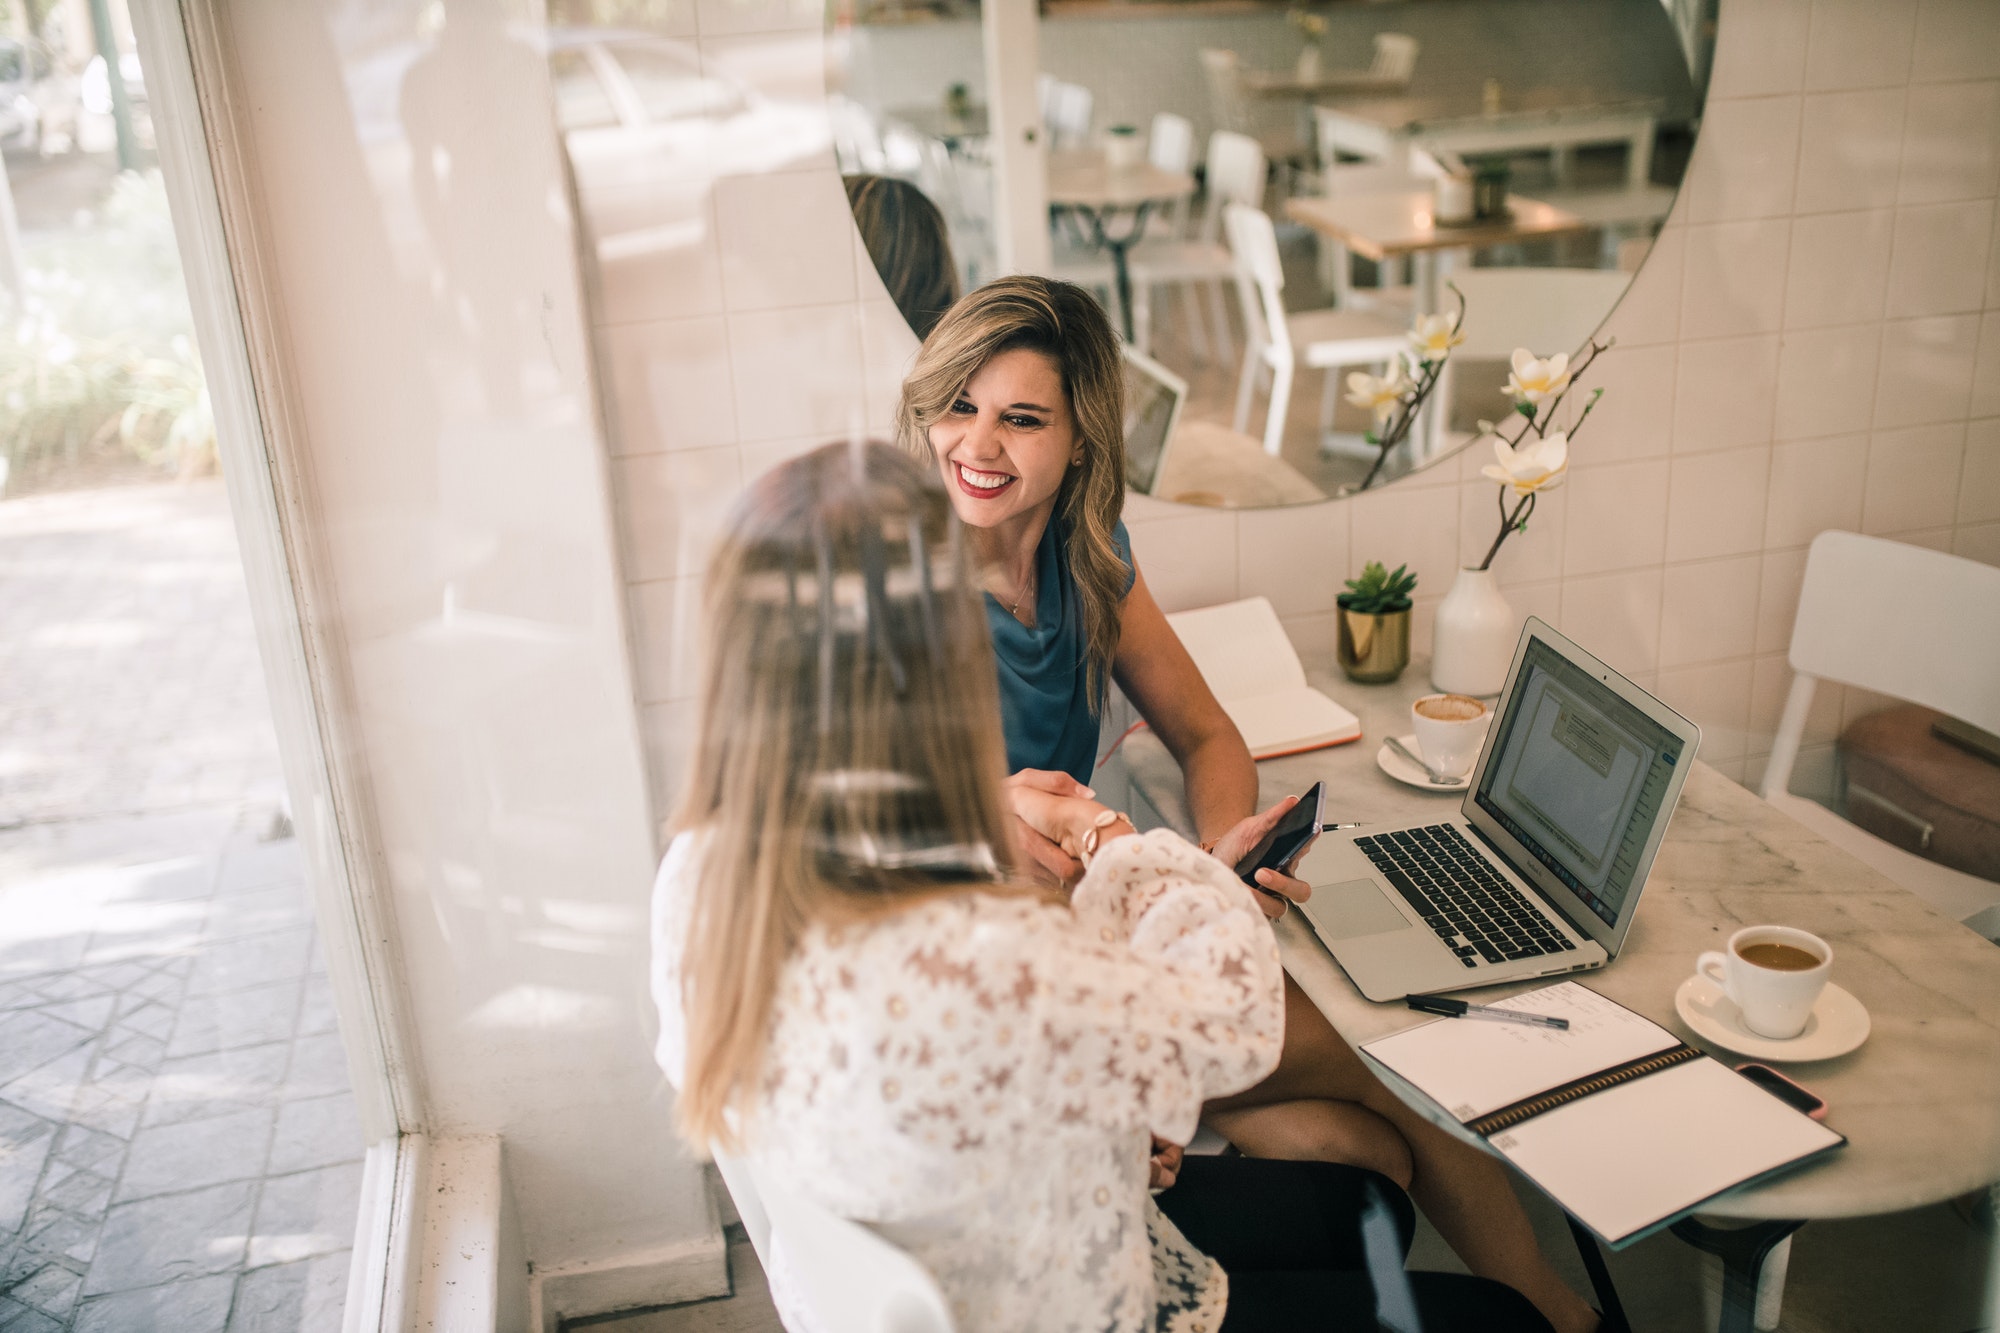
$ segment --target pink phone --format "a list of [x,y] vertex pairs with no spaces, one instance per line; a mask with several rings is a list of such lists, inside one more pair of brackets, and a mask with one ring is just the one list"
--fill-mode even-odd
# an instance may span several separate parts
[[1753,1062],[1737,1066],[1734,1071],[1793,1108],[1816,1120],[1824,1119],[1827,1109],[1824,1099],[1767,1065]]

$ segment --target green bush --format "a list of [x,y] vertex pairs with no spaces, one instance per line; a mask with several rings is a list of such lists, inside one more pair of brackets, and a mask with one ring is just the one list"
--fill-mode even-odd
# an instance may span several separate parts
[[24,256],[24,295],[5,312],[12,336],[0,337],[0,442],[17,476],[51,472],[112,451],[185,474],[204,466],[213,456],[214,428],[163,186],[157,172],[117,177],[97,217],[29,248]]

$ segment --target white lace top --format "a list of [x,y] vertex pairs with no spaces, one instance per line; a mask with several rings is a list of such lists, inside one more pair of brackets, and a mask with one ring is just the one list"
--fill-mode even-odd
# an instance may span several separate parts
[[[1222,864],[1166,830],[1112,841],[1084,876],[1069,907],[979,892],[942,896],[861,926],[810,929],[781,981],[762,1094],[744,1130],[746,1154],[831,1211],[869,1224],[924,1263],[952,1304],[959,1333],[1026,1329],[1044,1333],[1214,1333],[1226,1302],[1226,1277],[1154,1207],[1147,1188],[1150,1135],[1183,1144],[1194,1134],[1202,1101],[1251,1086],[1275,1067],[1282,1039],[1282,975],[1273,934],[1246,887]],[[654,892],[652,984],[662,1023],[656,1056],[677,1085],[686,1055],[679,992],[683,927],[697,869],[695,841],[683,834],[667,852]],[[813,1328],[780,1270],[767,1275],[782,1320],[795,1333]]]

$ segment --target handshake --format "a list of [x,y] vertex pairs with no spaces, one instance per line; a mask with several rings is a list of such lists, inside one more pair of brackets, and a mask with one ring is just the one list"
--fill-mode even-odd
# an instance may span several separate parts
[[[1072,888],[1083,872],[1083,856],[1135,831],[1129,819],[1097,801],[1093,791],[1065,773],[1025,769],[1007,779],[1006,788],[1015,822],[1016,845],[1023,868],[1064,889]],[[1207,848],[1219,860],[1231,868],[1248,856],[1298,799],[1289,796],[1263,812],[1239,821]],[[1305,901],[1311,887],[1276,869],[1258,872],[1259,904],[1269,918],[1282,917],[1291,901]]]

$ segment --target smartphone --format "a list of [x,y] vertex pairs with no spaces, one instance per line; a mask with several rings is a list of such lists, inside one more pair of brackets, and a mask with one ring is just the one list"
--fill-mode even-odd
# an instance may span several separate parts
[[1753,1062],[1737,1066],[1735,1071],[1739,1074],[1793,1108],[1814,1119],[1823,1119],[1826,1113],[1826,1105],[1823,1099],[1769,1066]]
[[1255,880],[1257,871],[1268,868],[1276,869],[1288,864],[1322,830],[1324,810],[1324,782],[1313,785],[1271,831],[1234,869],[1247,884],[1266,892]]

